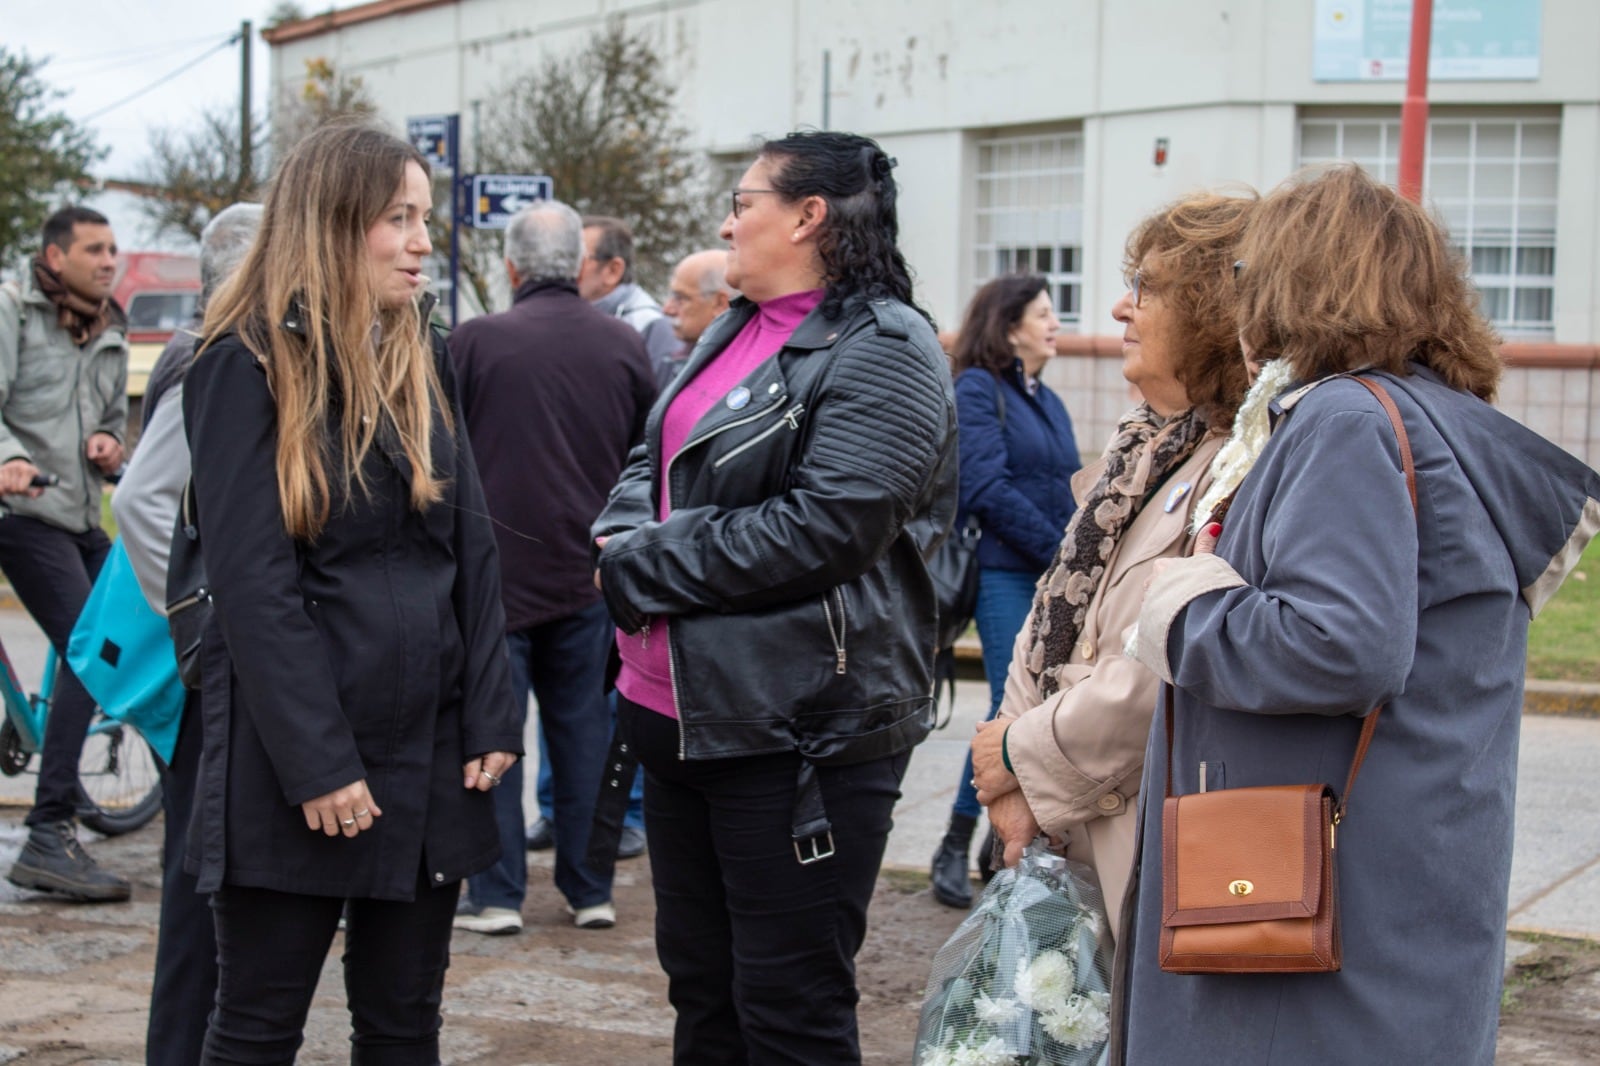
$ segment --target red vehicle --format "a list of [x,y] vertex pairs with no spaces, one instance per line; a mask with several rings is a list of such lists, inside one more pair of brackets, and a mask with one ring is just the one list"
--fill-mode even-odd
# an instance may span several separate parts
[[113,295],[128,316],[127,338],[130,350],[128,393],[135,401],[143,396],[151,369],[163,348],[176,330],[190,322],[194,314],[200,291],[199,261],[194,255],[133,251],[120,254]]

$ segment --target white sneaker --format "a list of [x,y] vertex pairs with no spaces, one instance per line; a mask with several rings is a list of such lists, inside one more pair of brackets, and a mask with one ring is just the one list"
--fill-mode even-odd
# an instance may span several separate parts
[[569,905],[567,909],[573,916],[575,926],[584,929],[608,929],[614,927],[616,920],[616,911],[612,902],[607,901],[602,903],[575,909]]
[[500,907],[464,907],[458,911],[453,920],[453,928],[488,935],[506,935],[518,933],[524,926],[519,911]]

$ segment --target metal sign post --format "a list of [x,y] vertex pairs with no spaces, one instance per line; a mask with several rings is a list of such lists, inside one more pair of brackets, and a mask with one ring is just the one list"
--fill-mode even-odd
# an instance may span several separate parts
[[435,170],[446,170],[451,174],[450,233],[450,289],[449,306],[450,324],[453,329],[458,321],[457,287],[459,268],[459,233],[462,215],[459,195],[454,194],[457,186],[456,177],[460,173],[459,156],[459,114],[408,117],[407,121],[407,137]]

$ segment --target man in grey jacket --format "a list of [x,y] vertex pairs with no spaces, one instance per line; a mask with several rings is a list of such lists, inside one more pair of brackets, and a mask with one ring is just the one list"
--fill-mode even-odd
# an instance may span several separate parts
[[46,732],[33,808],[25,820],[31,833],[7,878],[19,887],[48,890],[74,901],[121,901],[130,897],[129,881],[100,868],[77,841],[74,828],[79,761],[95,703],[63,660],[67,641],[110,545],[100,523],[103,478],[121,468],[127,411],[125,317],[111,296],[118,250],[107,218],[82,206],[58,210],[44,223],[42,247],[23,285],[0,288],[0,565],[18,597],[62,657]]
[[579,294],[603,313],[622,319],[640,333],[645,342],[653,370],[660,381],[667,361],[675,354],[678,343],[673,333],[671,320],[666,318],[661,307],[651,295],[633,281],[634,239],[630,228],[621,220],[610,216],[587,215],[582,218],[584,250],[578,280]]

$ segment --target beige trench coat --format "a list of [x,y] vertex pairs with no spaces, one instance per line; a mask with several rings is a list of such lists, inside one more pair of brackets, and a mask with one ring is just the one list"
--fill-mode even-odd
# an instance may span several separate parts
[[[1030,808],[1044,832],[1068,836],[1067,857],[1093,867],[1098,874],[1114,936],[1121,937],[1119,917],[1128,888],[1134,849],[1137,802],[1147,737],[1158,694],[1158,679],[1149,669],[1124,655],[1126,632],[1137,620],[1146,584],[1156,559],[1186,555],[1192,542],[1189,531],[1195,505],[1210,482],[1209,467],[1224,438],[1218,434],[1201,442],[1194,454],[1164,482],[1126,530],[1111,554],[1104,578],[1094,596],[1060,691],[1045,700],[1025,664],[1031,644],[1032,612],[1018,635],[998,717],[1010,721],[1005,748]],[[1104,471],[1104,458],[1074,476],[1071,488],[1080,504]]]

